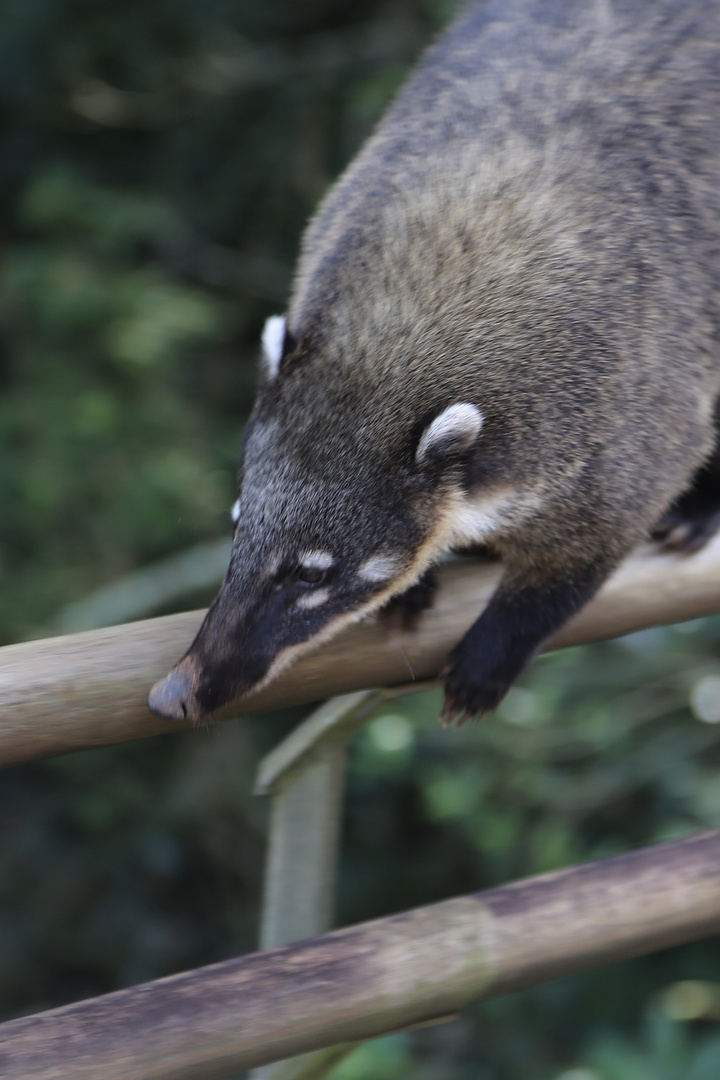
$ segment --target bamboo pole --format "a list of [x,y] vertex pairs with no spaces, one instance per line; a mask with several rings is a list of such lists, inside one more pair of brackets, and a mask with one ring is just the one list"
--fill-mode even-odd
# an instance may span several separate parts
[[[200,623],[203,612],[192,612],[99,630],[0,648],[0,766],[177,730],[178,725],[151,714],[145,702],[150,688],[183,655]],[[389,634],[378,621],[355,625],[322,648],[306,656],[261,693],[218,712],[219,717],[313,701],[373,686],[386,686],[435,676],[448,652],[483,609],[497,582],[501,570],[497,564],[466,561],[443,567],[438,599],[415,632]],[[627,560],[594,600],[551,643],[554,648],[623,634],[643,627],[688,619],[720,611],[720,534],[706,548],[691,556],[662,553],[648,546]]]
[[[260,763],[254,792],[272,798],[260,928],[260,948],[266,950],[323,933],[332,928],[348,743],[353,734],[392,698],[393,690],[369,690],[329,699],[299,725]],[[261,1067],[250,1072],[250,1080],[320,1080],[354,1048],[354,1044],[341,1044]]]
[[720,829],[707,833],[529,879],[189,972],[0,1025],[0,1076],[7,1080],[219,1080],[231,1073],[340,1042],[357,1041],[451,1014],[470,1003],[614,961],[681,943],[720,931]]

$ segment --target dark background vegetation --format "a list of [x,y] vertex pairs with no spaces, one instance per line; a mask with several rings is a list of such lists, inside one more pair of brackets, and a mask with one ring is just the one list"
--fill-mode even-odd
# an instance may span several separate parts
[[[365,137],[422,46],[450,16],[454,3],[432,0],[6,0],[0,8],[0,596],[0,642],[7,643],[65,627],[79,600],[120,580],[142,567],[157,578],[166,559],[189,549],[203,563],[207,542],[226,535],[242,426],[251,404],[259,333],[265,316],[283,309],[301,228],[320,197]],[[495,717],[458,731],[440,731],[433,694],[398,703],[360,736],[353,749],[339,893],[339,920],[347,923],[720,824],[720,624],[706,620],[541,659]],[[249,795],[256,761],[300,716],[288,713],[7,770],[0,778],[0,1012],[7,1018],[231,956],[254,946],[261,881],[266,809]],[[716,1080],[720,1072],[718,946],[711,940],[482,1005],[452,1023],[366,1045],[334,1074],[345,1080]],[[106,593],[105,622],[206,603],[213,588],[178,589],[150,609]]]

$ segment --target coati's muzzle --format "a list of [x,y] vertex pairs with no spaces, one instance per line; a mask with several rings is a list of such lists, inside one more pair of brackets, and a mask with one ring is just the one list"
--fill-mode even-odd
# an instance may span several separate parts
[[297,587],[275,588],[268,582],[252,585],[245,574],[242,582],[231,575],[208,611],[195,639],[186,654],[170,673],[153,687],[149,697],[149,704],[152,710],[169,719],[196,721],[229,702],[258,689],[294,661],[299,652],[312,648],[336,623],[346,598],[333,602],[330,597],[321,607],[299,605]]
[[273,593],[258,566],[247,559],[241,571],[232,564],[221,590],[211,605],[187,653],[171,671],[153,687],[149,697],[150,709],[170,719],[195,721],[232,700],[245,694],[262,682],[284,645],[282,628],[285,622],[279,595]]
[[172,670],[152,688],[149,698],[150,709],[170,719],[195,721],[230,701],[247,693],[260,684],[272,666],[283,644],[271,631],[273,602],[253,606],[255,610],[237,602],[233,595],[233,590],[226,585],[211,606],[188,652]]
[[243,664],[239,658],[236,663],[219,665],[205,662],[193,646],[178,664],[163,678],[154,685],[149,695],[148,704],[153,711],[169,719],[199,721],[204,716],[230,701],[247,693],[260,683],[273,661],[269,656],[266,663],[257,662],[250,666]]

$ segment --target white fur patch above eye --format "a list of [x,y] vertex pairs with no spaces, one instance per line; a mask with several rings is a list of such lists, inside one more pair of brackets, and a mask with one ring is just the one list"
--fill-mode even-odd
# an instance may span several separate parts
[[267,318],[262,334],[262,352],[264,369],[266,374],[271,380],[277,376],[279,370],[286,330],[286,320],[284,316],[277,315]]
[[400,571],[404,560],[400,554],[374,555],[358,567],[357,576],[369,582],[376,583],[388,580]]
[[312,609],[320,606],[326,602],[330,595],[330,589],[326,588],[322,588],[306,594],[300,597],[297,602],[297,606],[303,609]]
[[237,499],[231,508],[230,513],[231,519],[233,524],[236,525],[239,519],[240,515],[240,501],[241,500]]
[[308,569],[327,570],[333,565],[335,560],[329,553],[317,550],[315,551],[308,551],[301,555],[299,562],[304,567]]
[[428,425],[419,442],[416,453],[416,459],[419,464],[433,452],[450,455],[461,453],[469,448],[478,436],[482,428],[484,420],[482,412],[472,403],[458,403],[449,406]]

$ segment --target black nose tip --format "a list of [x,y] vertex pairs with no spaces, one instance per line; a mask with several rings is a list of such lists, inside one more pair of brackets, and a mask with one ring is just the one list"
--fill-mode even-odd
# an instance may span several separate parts
[[175,720],[196,719],[197,709],[193,693],[194,671],[189,658],[185,658],[166,676],[155,684],[150,693],[148,701],[149,707],[156,713],[166,718]]

